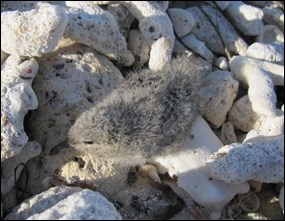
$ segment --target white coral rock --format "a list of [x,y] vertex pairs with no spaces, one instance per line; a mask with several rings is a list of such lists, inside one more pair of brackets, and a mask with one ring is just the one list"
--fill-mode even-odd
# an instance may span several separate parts
[[150,47],[142,34],[139,30],[135,29],[129,31],[128,40],[128,47],[135,57],[136,60],[135,63],[138,67],[142,67],[146,62],[148,62],[150,54]]
[[123,35],[126,39],[128,35],[128,32],[132,23],[134,20],[134,18],[127,8],[121,4],[111,4],[107,6],[108,12],[110,12],[114,17],[118,25],[120,31],[122,35]]
[[1,13],[1,50],[2,50],[9,54],[13,54],[23,56],[40,56],[44,53],[51,52],[57,45],[59,41],[62,36],[64,31],[67,24],[67,17],[65,12],[63,8],[59,6],[56,6],[44,3],[38,3],[36,9],[29,11],[25,12],[13,11],[9,11]]
[[72,220],[122,220],[121,215],[117,211],[111,202],[110,202],[103,196],[99,193],[88,189],[82,189],[75,187],[56,186],[40,194],[34,196],[26,200],[15,208],[11,213],[6,216],[6,220],[16,219],[23,220],[23,219],[36,220],[42,219],[43,220],[53,220],[55,219]]
[[230,1],[215,1],[215,2],[221,10],[225,10],[230,4]]
[[255,180],[267,183],[277,183],[284,182],[284,135],[274,137],[259,137],[251,139],[247,139],[243,144],[235,143],[220,148],[219,151],[211,155],[206,164],[209,172],[212,177],[228,183],[241,183],[252,179]]
[[170,62],[174,45],[174,36],[172,24],[167,14],[161,7],[156,4],[152,4],[146,1],[119,1],[125,6],[126,6],[133,15],[139,22],[139,29],[146,39],[151,48],[149,65],[150,69],[157,70],[162,68],[165,64]]
[[263,30],[263,24],[262,20],[263,16],[263,12],[261,9],[248,5],[245,4],[241,1],[232,1],[229,6],[225,9],[225,11],[232,20],[232,22],[236,25],[234,26],[246,35],[251,36],[255,36],[261,34]]
[[172,49],[169,49],[174,47],[170,44],[172,44],[169,39],[165,38],[166,37],[162,37],[152,44],[150,52],[149,67],[150,69],[154,71],[158,71],[160,70],[167,64],[171,61],[172,53]]
[[268,43],[268,44],[257,42],[256,42],[251,45],[248,48],[245,56],[267,61],[279,64],[284,66],[284,43],[276,42]]
[[276,8],[267,6],[268,7],[264,7],[262,10],[264,14],[263,20],[268,24],[270,24],[278,26],[279,29],[280,27],[280,30],[284,30],[284,10],[283,12],[280,8]]
[[156,160],[158,171],[162,173],[168,172],[171,177],[176,176],[178,186],[185,190],[192,198],[196,202],[200,205],[212,208],[220,209],[237,194],[246,192],[250,189],[248,183],[233,184],[228,184],[218,180],[210,178],[206,168],[206,161],[209,156],[216,151],[223,145],[213,132],[206,122],[199,116],[193,125],[193,126],[185,145],[187,147],[186,151],[178,152],[172,152],[165,156],[157,158]]
[[[199,8],[193,7],[186,9],[193,14],[196,21],[196,25],[194,27],[191,31],[198,39],[206,43],[206,46],[210,48],[214,52],[221,55],[225,54],[224,44],[230,52],[237,54],[244,55],[247,48],[247,44],[238,34],[233,27],[223,15],[220,11],[209,5],[202,5],[201,7],[203,11]],[[217,30],[220,34],[218,36]],[[211,19],[212,23],[208,20]]]
[[221,140],[223,143],[224,144],[229,144],[237,142],[237,137],[236,137],[233,125],[231,122],[224,122],[221,129],[221,137],[220,135]]
[[248,132],[253,129],[258,131],[259,135],[270,136],[276,136],[284,134],[284,115],[283,111],[276,109],[276,115],[268,117],[263,115],[258,115],[253,111],[251,103],[247,95],[241,98],[235,102],[228,115],[228,120],[233,124],[235,128],[239,129],[245,132]]
[[233,125],[236,129],[239,129],[245,132],[246,132],[250,131],[253,127],[257,117],[253,110],[252,111],[251,103],[248,96],[246,95],[235,101],[235,102],[232,107],[228,114],[228,119]]
[[176,53],[189,53],[190,51],[184,47],[183,43],[184,44],[190,49],[194,52],[196,53],[210,62],[213,60],[214,56],[212,52],[207,48],[204,42],[198,40],[193,34],[190,34],[186,36],[180,39],[182,40],[183,44],[179,42],[181,41],[175,40],[175,43],[173,52]]
[[193,15],[188,11],[183,9],[177,8],[169,8],[168,11],[170,18],[173,24],[174,30],[176,34],[178,37],[182,37],[188,34],[194,26],[195,24],[195,20]]
[[280,31],[278,27],[274,25],[264,25],[263,31],[256,37],[256,41],[259,42],[265,43],[278,42],[284,42],[284,35],[282,31]]
[[223,57],[219,57],[215,59],[214,60],[214,65],[223,70],[229,70],[229,66],[227,58]]
[[15,55],[10,55],[1,68],[1,77],[2,75],[1,84],[1,161],[2,161],[18,154],[27,142],[28,138],[24,130],[23,124],[24,116],[27,114],[28,110],[36,109],[38,105],[37,97],[31,87],[32,81],[38,70],[38,64],[35,59],[32,58],[27,60]]
[[204,115],[207,120],[211,123],[213,127],[217,128],[221,126],[225,120],[227,113],[230,109],[236,96],[238,89],[238,85],[239,85],[238,81],[234,79],[231,73],[227,71],[215,71],[208,75],[204,80],[205,82],[199,92],[199,96],[200,96],[202,100],[207,101],[207,107]]
[[120,63],[126,66],[130,66],[134,62],[134,58],[131,52],[127,49],[127,45],[126,41],[124,37],[120,32],[117,23],[112,14],[107,11],[105,11],[91,2],[74,2],[66,1],[66,5],[72,8],[68,8],[68,24],[65,31],[64,36],[72,39],[76,41],[84,44],[95,49],[99,52],[102,53],[112,60],[116,60]]
[[[252,108],[257,115],[264,115],[269,117],[271,116],[275,116],[276,112],[275,104],[277,99],[274,90],[274,86],[272,78],[268,75],[268,71],[264,71],[259,65],[258,61],[253,59],[240,56],[234,56],[229,62],[231,70],[235,77],[244,84],[248,85],[249,89],[248,90],[248,95],[250,100],[252,104]],[[284,79],[284,72],[282,74]],[[282,71],[282,67],[280,68]],[[283,70],[284,71],[284,65]]]
[[165,11],[167,10],[169,5],[169,1],[148,1],[152,4],[158,4],[161,8],[162,9]]

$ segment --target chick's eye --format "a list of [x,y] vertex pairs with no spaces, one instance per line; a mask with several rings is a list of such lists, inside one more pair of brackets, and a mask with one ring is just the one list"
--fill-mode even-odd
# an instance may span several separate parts
[[93,144],[93,141],[87,140],[89,141],[84,141],[85,144]]

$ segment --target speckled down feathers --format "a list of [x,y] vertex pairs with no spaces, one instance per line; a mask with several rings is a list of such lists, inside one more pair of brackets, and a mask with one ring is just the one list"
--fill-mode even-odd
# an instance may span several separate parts
[[160,155],[169,150],[169,145],[175,142],[180,142],[185,134],[189,132],[194,121],[203,107],[196,93],[198,87],[201,82],[202,76],[184,67],[188,60],[178,59],[173,64],[166,67],[161,71],[156,72],[146,69],[140,71],[129,75],[124,83],[123,83],[100,103],[82,114],[71,128],[68,135],[69,144],[77,149],[103,157],[118,159],[130,157],[131,161],[136,161],[139,165],[142,159],[146,159],[156,155]]

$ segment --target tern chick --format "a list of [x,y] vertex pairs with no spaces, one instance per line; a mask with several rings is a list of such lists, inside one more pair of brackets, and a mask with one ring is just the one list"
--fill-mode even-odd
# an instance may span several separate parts
[[141,165],[149,162],[152,157],[163,155],[165,152],[170,151],[174,148],[178,150],[181,145],[170,145],[175,142],[177,143],[181,142],[190,129],[195,119],[202,110],[204,105],[197,95],[197,91],[201,85],[203,74],[199,73],[195,73],[186,67],[188,62],[187,59],[179,59],[160,71],[156,72],[146,69],[144,69],[139,72],[130,74],[124,82],[94,107],[82,113],[70,129],[68,135],[68,141],[69,145],[80,151],[100,157],[131,165]]

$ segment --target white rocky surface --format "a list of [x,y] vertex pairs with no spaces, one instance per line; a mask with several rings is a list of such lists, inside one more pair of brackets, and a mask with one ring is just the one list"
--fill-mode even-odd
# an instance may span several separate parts
[[126,7],[120,4],[111,4],[107,6],[108,13],[109,11],[114,17],[116,21],[120,31],[122,35],[126,38],[127,38],[129,30],[131,25],[134,20],[134,18],[131,13],[130,13]]
[[168,16],[165,11],[161,9],[161,7],[155,4],[151,4],[146,1],[122,1],[121,3],[128,8],[128,9],[139,22],[139,29],[146,39],[151,48],[149,66],[152,70],[157,70],[163,67],[167,63],[171,61],[171,57],[174,44],[174,36],[172,24]]
[[233,143],[237,142],[237,138],[235,133],[234,128],[232,123],[228,121],[229,122],[224,122],[221,128],[221,134],[220,138],[222,142],[224,145]]
[[264,27],[262,33],[257,36],[256,39],[257,42],[267,43],[276,42],[284,42],[284,33],[281,31],[280,31],[278,27],[274,25],[264,25]]
[[146,63],[149,61],[150,46],[149,45],[144,37],[140,31],[136,29],[133,29],[129,31],[128,40],[128,47],[130,51],[131,51],[135,58],[135,61],[134,65],[138,66],[136,67],[141,67]]
[[130,51],[127,49],[127,45],[126,41],[124,37],[120,32],[117,24],[112,14],[89,2],[80,2],[76,1],[74,2],[66,1],[66,5],[70,7],[67,14],[68,18],[68,24],[64,33],[64,36],[86,45],[97,50],[98,52],[102,53],[112,60],[116,60],[120,63],[124,65],[129,66],[134,62],[134,58]]
[[[256,63],[255,60],[248,58],[240,56],[234,56],[229,62],[231,70],[235,77],[244,84],[248,85],[248,95],[252,105],[253,111],[259,115],[272,116],[276,115],[276,109],[275,104],[277,99],[275,94],[272,80],[268,74],[263,71]],[[263,85],[262,88],[258,86]],[[283,68],[284,70],[284,65]]]
[[158,4],[161,8],[162,9],[165,11],[168,9],[169,5],[169,1],[150,1],[151,4]]
[[239,84],[237,80],[235,80],[230,72],[226,71],[214,71],[205,78],[203,86],[199,92],[199,95],[202,100],[208,101],[206,110],[204,115],[205,119],[209,121],[213,127],[217,128],[221,126],[226,119],[227,112],[229,111],[232,105],[237,93]]
[[263,24],[262,20],[263,16],[263,11],[259,8],[244,4],[242,1],[232,1],[229,6],[224,10],[227,14],[232,20],[236,28],[240,30],[244,34],[250,36],[255,36],[260,34],[263,30]]
[[245,132],[249,132],[253,127],[257,117],[253,110],[252,111],[251,103],[248,96],[246,95],[235,101],[231,109],[228,114],[228,119],[233,125],[236,129],[239,129]]
[[79,220],[122,220],[121,215],[117,211],[113,205],[103,196],[99,193],[88,189],[82,189],[75,187],[71,187],[59,186],[50,189],[40,194],[26,200],[21,204],[15,208],[12,212],[5,217],[5,220],[12,220],[17,219],[21,220],[25,219],[32,220],[52,220],[56,219]]
[[[197,203],[208,208],[220,209],[237,194],[246,192],[250,189],[248,183],[242,183],[235,185],[225,183],[215,179],[210,179],[206,169],[206,161],[209,156],[223,146],[220,140],[217,138],[208,125],[201,117],[198,117],[192,128],[191,133],[187,139],[186,145],[189,149],[189,151],[178,153],[171,153],[166,156],[157,158],[156,160],[158,171],[162,173],[168,172],[171,177],[176,176],[178,186],[185,190],[192,198]],[[204,139],[206,135],[207,139]]]
[[64,31],[67,24],[67,17],[65,12],[62,7],[52,5],[44,3],[38,3],[35,9],[25,12],[13,11],[1,12],[1,50],[9,54],[24,56],[40,56],[44,53],[51,52],[57,45],[59,41],[62,36]]
[[[284,65],[275,64],[271,62],[263,61],[258,60],[260,59],[248,58],[249,57],[235,56],[237,57],[233,57],[230,61],[231,65],[229,66],[233,68],[232,71],[234,74],[238,72],[243,72],[244,75],[249,71],[254,72],[250,74],[247,78],[249,79],[251,78],[249,76],[261,77],[263,75],[269,76],[271,79],[273,84],[283,86],[284,84]],[[252,71],[256,69],[256,72]]]
[[258,117],[254,125],[253,129],[257,130],[261,133],[266,136],[278,136],[283,134],[284,136],[284,112],[279,109],[276,110],[276,115],[272,117],[267,117],[262,115]]
[[[164,189],[165,176],[158,176],[156,168],[149,164],[143,167],[143,172],[121,165],[116,165],[110,160],[101,160],[67,147],[62,143],[70,126],[81,112],[98,103],[123,80],[120,72],[108,59],[113,60],[126,77],[129,70],[139,71],[146,63],[153,70],[159,70],[172,59],[173,54],[185,54],[199,75],[216,69],[229,70],[240,81],[239,90],[231,88],[229,82],[236,82],[224,76],[220,78],[211,74],[206,78],[198,96],[207,101],[208,107],[207,111],[213,120],[206,119],[211,126],[220,128],[214,130],[224,144],[231,146],[238,146],[235,160],[240,162],[230,163],[228,168],[243,161],[244,174],[243,179],[247,180],[250,174],[257,175],[257,179],[271,182],[274,178],[273,169],[284,167],[284,156],[274,149],[268,156],[263,146],[269,146],[275,142],[270,140],[277,136],[284,138],[284,112],[278,109],[284,103],[280,99],[280,88],[284,87],[284,20],[283,5],[276,1],[256,2],[252,1],[238,2],[172,2],[166,1],[144,2],[111,1],[67,2],[72,8],[67,9],[64,1],[48,2],[48,6],[57,5],[74,14],[73,23],[78,39],[63,38],[51,54],[42,54],[39,60],[39,73],[32,84],[39,101],[39,108],[25,116],[25,126],[21,132],[26,132],[30,139],[41,143],[29,142],[24,145],[20,153],[2,162],[1,192],[4,215],[18,204],[19,188],[25,189],[26,195],[36,195],[52,186],[69,183],[98,190],[114,204],[124,219],[171,219],[177,208],[184,208],[183,219],[191,219],[193,210],[185,200],[192,198],[200,205],[206,205],[204,208],[197,206],[205,218],[243,219],[246,215],[239,216],[240,208],[235,204],[241,196],[233,197],[237,194],[247,192],[249,188],[247,183],[232,185],[210,176],[206,163],[209,156],[217,151],[222,146],[208,126],[200,122],[193,129],[185,144],[192,148],[196,145],[196,149],[169,155],[162,160],[167,169],[158,167],[162,173],[167,171],[177,179],[178,189],[189,192],[182,198],[177,191],[169,193],[170,189]],[[122,40],[118,50],[114,44],[104,44],[110,53],[103,52],[101,42],[111,37],[110,27],[100,26],[99,30],[83,27],[81,20],[89,17],[95,10],[96,4],[101,6],[97,10],[100,19],[104,19],[105,12],[114,17],[112,26]],[[189,24],[180,19],[169,18],[166,11],[170,5],[169,11],[193,12],[195,24],[190,32],[180,38],[187,46],[187,49],[173,36],[173,28],[179,33],[185,26],[184,33],[188,32]],[[264,30],[255,38],[236,30],[236,24],[227,12],[232,4],[241,5],[242,11],[233,13],[247,16],[241,19],[236,16],[234,20],[246,19],[252,16],[258,18],[238,24],[240,29],[255,24],[248,32],[259,30],[262,25]],[[18,10],[22,13],[30,13],[37,10],[37,2],[27,1],[1,1],[1,12]],[[274,217],[263,212],[269,208],[274,207],[274,214],[282,213],[277,202],[261,208],[253,214],[255,220],[261,214],[269,220]],[[49,210],[36,211],[41,218],[59,218],[56,213],[61,211],[52,205]],[[258,196],[263,197],[262,181],[249,180],[251,188],[259,188]],[[16,175],[18,181],[17,188],[14,187],[13,169],[23,161],[27,166],[20,175],[23,165],[19,166]],[[216,160],[234,159],[225,147],[220,150],[222,157]],[[265,170],[261,171],[253,165],[255,158],[264,164]],[[99,47],[92,42],[92,31],[99,35]],[[280,205],[284,210],[284,194],[281,190],[279,198]],[[9,55],[1,49],[1,65]],[[30,174],[27,190],[25,186],[27,170]],[[73,199],[80,203],[83,198],[77,195]],[[224,172],[218,172],[218,176],[226,180]],[[8,122],[2,113],[1,119],[4,124]],[[250,198],[239,206],[252,203]],[[10,79],[18,85],[19,77]],[[141,174],[150,172],[151,176],[147,178]],[[60,195],[52,191],[50,198]],[[250,4],[254,10],[245,12]],[[63,215],[65,219],[79,216]],[[177,195],[187,203],[182,205]],[[252,144],[254,150],[247,148],[247,144]],[[31,82],[29,76],[24,75],[25,80]],[[228,59],[236,65],[227,65]],[[246,156],[241,160],[237,160],[237,156]],[[237,57],[229,58],[238,54],[246,57]],[[76,214],[88,212],[75,210]],[[235,182],[239,179],[230,174]],[[80,42],[88,46],[79,45],[74,42]],[[178,12],[177,16],[181,18],[183,14]],[[258,181],[257,187],[251,184]],[[236,144],[236,139],[243,144]],[[241,161],[251,156],[250,160]],[[42,147],[44,151],[38,156]],[[64,207],[66,203],[58,203]],[[250,86],[249,95],[246,91]],[[152,187],[146,182],[152,182]],[[263,17],[259,16],[262,10]],[[11,66],[17,67],[16,63]]]
[[272,116],[257,115],[253,110],[251,103],[247,95],[246,95],[241,98],[235,102],[228,115],[228,120],[233,124],[236,129],[239,129],[245,132],[248,132],[253,129],[258,131],[261,134],[265,136],[278,136],[284,134],[284,112],[279,109],[276,110],[276,115]]
[[168,11],[170,18],[172,22],[173,26],[175,32],[178,37],[182,37],[188,34],[194,26],[195,24],[195,20],[193,15],[188,11],[183,9],[177,8],[169,8]]
[[215,1],[215,2],[221,10],[225,10],[230,4],[230,1]]
[[[122,82],[123,78],[119,70],[104,56],[96,52],[95,50],[80,44],[75,44],[66,46],[67,42],[63,42],[61,47],[53,53],[42,56],[38,61],[40,66],[38,75],[34,82],[34,89],[39,101],[39,108],[32,113],[27,124],[32,139],[37,141],[42,144],[45,148],[40,157],[35,158],[28,162],[27,167],[30,173],[29,185],[27,191],[33,195],[46,190],[46,186],[42,186],[41,182],[48,177],[52,177],[56,170],[62,169],[67,179],[73,176],[77,176],[84,180],[98,180],[102,179],[102,192],[112,194],[108,184],[103,181],[112,176],[111,183],[119,188],[118,180],[119,176],[114,174],[112,163],[89,158],[83,154],[83,156],[71,148],[63,148],[67,146],[61,146],[62,149],[51,149],[67,139],[67,133],[70,127],[81,112],[95,105]],[[83,161],[84,167],[77,162],[73,161],[76,156]],[[121,180],[124,180],[124,186],[126,178],[122,176]],[[118,190],[114,187],[114,191]]]
[[31,110],[36,109],[38,105],[38,100],[31,86],[33,79],[36,75],[38,70],[38,64],[34,58],[26,59],[12,54],[1,67],[1,110],[1,162],[6,159],[19,154],[24,145],[27,143],[28,139],[23,126],[24,117],[30,109]]
[[284,11],[281,10],[283,9],[277,8],[267,6],[262,9],[264,16],[263,15],[263,20],[268,24],[276,25],[280,30],[284,30]]
[[246,52],[245,56],[267,61],[282,65],[284,66],[284,43],[276,42],[268,43],[268,44],[256,42],[251,45],[248,48]]
[[[204,42],[198,40],[193,34],[190,34],[186,36],[182,38],[181,39],[182,43],[183,41],[183,45],[180,41],[176,40],[175,39],[175,43],[173,51],[175,53],[189,53],[192,51],[204,58],[208,61],[210,62],[212,61],[214,56],[212,52],[207,48]],[[185,48],[184,43],[189,49]],[[189,51],[190,48],[191,51]]]
[[84,110],[94,105],[103,98],[108,93],[112,91],[123,79],[119,70],[105,57],[89,47],[79,44],[74,44],[69,46],[63,47],[52,53],[44,56],[38,59],[39,65],[39,74],[34,82],[34,89],[39,101],[39,106],[37,110],[31,114],[33,120],[28,124],[33,138],[45,144],[46,151],[50,150],[51,147],[55,146],[66,139],[66,134],[74,119]]
[[206,165],[211,177],[221,180],[228,183],[241,183],[252,179],[255,180],[267,183],[284,183],[284,137],[285,136],[269,137],[247,139],[243,144],[235,143],[221,147],[216,153],[212,154],[208,160]]
[[[200,40],[206,43],[206,46],[210,48],[213,52],[221,55],[225,54],[224,44],[230,52],[236,53],[241,55],[245,54],[247,48],[247,44],[237,33],[233,27],[223,15],[218,10],[213,7],[209,5],[200,6],[204,12],[204,13],[199,8],[195,7],[188,8],[187,10],[191,12],[195,18],[196,24],[191,32]],[[221,39],[217,33],[217,30],[221,37]],[[212,23],[208,20],[211,19]],[[215,26],[214,28],[213,23]]]
[[160,70],[171,61],[172,57],[171,52],[172,54],[172,49],[169,48],[173,48],[172,43],[168,38],[162,37],[155,42],[151,45],[150,55],[149,62],[149,68],[154,71],[158,71]]
[[222,57],[215,58],[214,61],[214,65],[223,70],[229,71],[227,70],[229,70],[229,66],[227,58],[220,56]]

